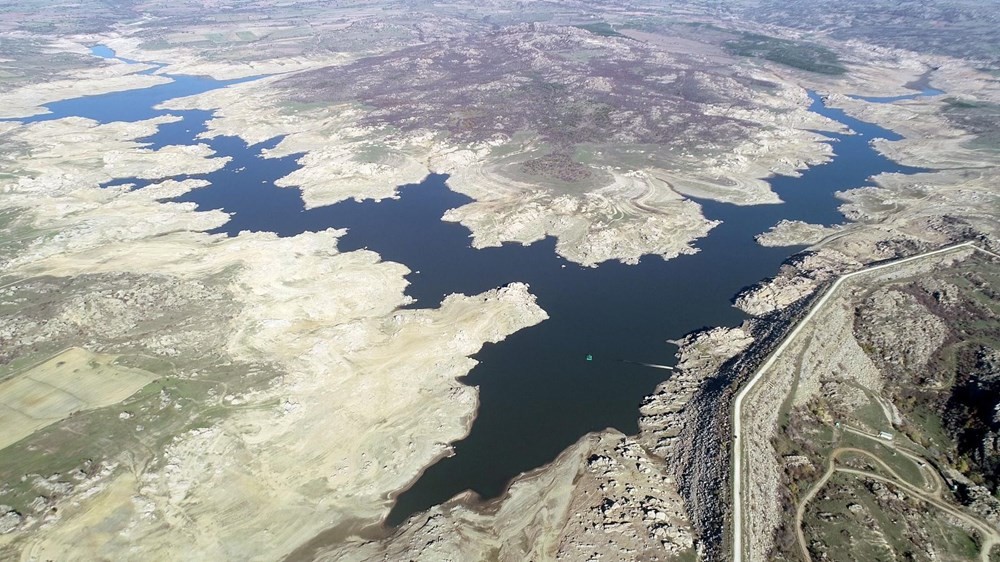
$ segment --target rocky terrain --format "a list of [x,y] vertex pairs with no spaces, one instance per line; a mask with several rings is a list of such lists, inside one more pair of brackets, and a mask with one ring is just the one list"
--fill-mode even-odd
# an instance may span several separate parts
[[702,542],[707,525],[693,530],[688,522],[691,508],[699,502],[702,486],[680,486],[687,470],[704,462],[703,452],[694,450],[686,433],[695,430],[707,412],[691,407],[691,400],[720,369],[755,340],[748,329],[714,329],[681,340],[677,374],[660,385],[641,407],[640,434],[632,438],[613,431],[588,435],[548,466],[517,478],[505,496],[483,504],[469,493],[414,517],[386,538],[366,538],[362,535],[338,547],[297,553],[305,558],[315,555],[322,560],[377,560],[411,556],[421,559],[477,559],[492,557],[502,560],[543,559],[566,560],[618,560],[623,554],[642,560],[670,560],[680,556],[717,557],[718,550],[706,550]]
[[648,253],[668,258],[694,251],[691,243],[715,226],[684,193],[740,204],[778,203],[763,178],[774,173],[794,174],[805,165],[825,160],[830,150],[812,130],[836,125],[806,110],[804,92],[774,75],[736,70],[706,57],[662,49],[654,44],[600,36],[572,27],[531,24],[444,39],[372,57],[168,103],[166,107],[216,110],[208,135],[239,135],[251,142],[282,136],[271,156],[299,155],[302,168],[282,180],[282,185],[300,187],[308,206],[326,205],[348,198],[384,198],[392,195],[395,185],[415,181],[430,171],[450,174],[450,186],[476,201],[448,213],[445,218],[469,227],[477,248],[512,241],[531,243],[551,234],[558,239],[558,253],[587,266],[614,259],[632,263]]
[[[838,288],[837,295],[784,352],[762,385],[752,391],[743,422],[753,428],[746,492],[754,502],[773,501],[770,509],[756,509],[748,514],[751,554],[797,560],[800,550],[815,558],[846,559],[838,546],[846,540],[859,552],[872,550],[870,556],[903,557],[909,548],[921,549],[926,557],[976,558],[981,545],[985,554],[996,539],[996,503],[986,485],[995,460],[992,451],[992,416],[968,408],[983,401],[968,399],[966,392],[992,385],[988,368],[957,376],[944,358],[971,343],[995,336],[970,330],[968,323],[992,322],[994,302],[989,296],[972,296],[964,279],[993,279],[993,257],[965,250],[852,279]],[[964,542],[942,542],[935,529],[942,525],[957,525],[968,535]],[[919,519],[910,514],[915,502],[928,502],[942,513],[922,511]],[[854,482],[861,482],[875,498],[867,501]],[[760,404],[783,404],[780,409],[761,409]],[[756,441],[758,435],[771,435],[767,441]]]
[[325,560],[378,560],[411,557],[416,559],[579,560],[618,560],[623,554],[642,560],[670,560],[679,555],[694,555],[694,540],[672,478],[664,474],[663,459],[650,454],[640,443],[619,433],[610,431],[587,436],[544,469],[523,475],[514,482],[505,496],[483,505],[470,495],[459,497],[412,518],[387,538],[376,540],[349,539],[345,544],[318,549],[302,558]]
[[[527,286],[517,283],[475,295],[451,295],[437,309],[407,310],[406,268],[366,250],[340,252],[337,229],[282,238],[270,234],[208,235],[229,217],[170,200],[208,183],[183,177],[216,171],[227,163],[206,144],[152,148],[145,139],[180,117],[105,124],[75,117],[29,124],[0,120],[0,392],[80,350],[100,358],[96,366],[151,374],[138,392],[120,384],[112,402],[57,415],[0,454],[0,557],[24,560],[118,558],[290,559],[711,560],[725,558],[731,422],[725,413],[736,390],[833,279],[867,265],[969,239],[991,249],[997,225],[996,109],[1000,99],[990,48],[992,16],[971,5],[930,2],[903,11],[865,5],[866,20],[841,15],[860,6],[807,3],[799,15],[770,2],[685,3],[670,6],[583,2],[346,5],[254,2],[222,7],[196,2],[69,5],[34,0],[0,9],[0,118],[40,115],[50,101],[168,83],[170,73],[258,79],[163,104],[170,111],[211,110],[203,139],[228,134],[252,144],[275,139],[264,157],[294,157],[301,166],[277,184],[299,189],[307,206],[394,197],[398,186],[440,171],[472,202],[442,217],[468,227],[476,248],[556,237],[558,254],[583,265],[687,254],[719,223],[706,219],[696,198],[742,205],[781,204],[765,180],[827,160],[834,151],[821,133],[839,126],[808,111],[807,89],[822,92],[830,106],[900,133],[905,140],[874,142],[880,152],[923,173],[874,177],[872,185],[842,192],[845,228],[781,221],[756,238],[764,246],[812,246],[767,279],[733,297],[750,319],[738,327],[706,329],[681,340],[677,368],[637,409],[640,432],[630,436],[610,430],[587,435],[550,464],[518,477],[502,497],[486,502],[464,493],[389,530],[380,526],[396,495],[467,432],[477,407],[477,389],[460,383],[481,347],[546,319]],[[749,530],[753,558],[834,557],[842,552],[900,555],[963,558],[988,549],[997,521],[997,353],[992,265],[984,258],[959,257],[877,279],[884,291],[854,283],[786,365],[755,396],[746,428],[752,460]],[[851,96],[900,96],[933,85],[947,94],[879,103]],[[921,42],[904,31],[923,15],[934,16],[933,41]],[[131,64],[88,56],[94,44],[108,44],[123,57],[165,65]],[[153,182],[145,188],[99,186],[123,177]],[[828,467],[822,496],[804,497]],[[878,432],[892,431],[892,450]]]
[[[906,416],[922,408],[932,410],[940,416],[950,441],[947,464],[962,466],[960,471],[994,494],[999,489],[996,468],[1000,458],[996,444],[998,424],[995,416],[998,404],[995,398],[997,351],[994,346],[996,314],[993,271],[969,269],[954,274],[919,281],[872,294],[863,304],[855,326],[857,336],[881,370],[895,374],[887,392]],[[883,329],[888,321],[902,325],[903,330],[891,331]],[[898,425],[904,426],[913,421],[905,420]]]
[[[475,363],[469,358],[481,345],[545,318],[525,286],[517,284],[476,296],[454,295],[434,311],[403,311],[406,267],[381,261],[373,252],[337,253],[338,230],[280,239],[273,235],[215,236],[201,233],[228,220],[222,212],[195,212],[193,205],[160,202],[201,185],[196,181],[161,181],[141,190],[98,187],[114,177],[158,178],[215,169],[225,163],[204,146],[145,148],[137,141],[168,120],[100,125],[84,119],[67,119],[6,128],[4,199],[8,220],[2,294],[4,378],[23,376],[24,370],[71,345],[108,354],[117,363],[154,372],[157,378],[120,404],[75,414],[7,447],[1,463],[5,556],[72,558],[98,556],[176,557],[195,543],[207,557],[281,556],[326,527],[322,517],[311,528],[300,521],[303,511],[380,520],[388,492],[402,487],[464,432],[476,402],[474,390],[456,382]],[[340,439],[336,450],[325,444],[328,426],[358,440]],[[396,427],[403,423],[429,432],[419,436]],[[426,422],[413,425],[412,407],[422,411]],[[351,491],[335,502],[328,490]],[[304,466],[312,466],[316,476],[302,480]],[[244,519],[229,516],[234,508],[250,514]],[[377,398],[380,409],[356,396]]]
[[787,246],[802,245],[813,246],[838,233],[842,232],[843,228],[839,226],[828,227],[821,225],[810,224],[799,221],[782,220],[765,233],[759,234],[756,238],[757,242],[764,246]]

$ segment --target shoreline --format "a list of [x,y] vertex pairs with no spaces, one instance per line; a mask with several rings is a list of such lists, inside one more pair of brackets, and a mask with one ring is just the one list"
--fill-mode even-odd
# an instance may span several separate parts
[[[48,143],[52,170],[5,184],[9,205],[32,206],[28,251],[14,250],[6,276],[49,274],[102,287],[77,297],[78,309],[57,312],[102,327],[101,310],[135,310],[129,288],[169,288],[163,301],[203,298],[216,288],[229,316],[206,327],[220,363],[192,363],[186,383],[225,380],[198,398],[200,407],[226,412],[202,427],[173,436],[170,447],[152,455],[134,479],[119,468],[80,506],[74,491],[49,501],[59,514],[37,516],[45,530],[22,540],[34,554],[66,554],[87,531],[124,514],[131,527],[95,538],[108,552],[127,548],[179,552],[192,545],[220,558],[273,553],[291,558],[316,556],[328,538],[360,538],[339,546],[391,551],[426,530],[441,550],[496,546],[515,557],[558,549],[583,555],[595,529],[612,536],[618,552],[658,546],[673,553],[721,553],[727,539],[720,535],[733,513],[705,498],[732,468],[720,459],[733,420],[711,418],[714,409],[743,395],[739,379],[792,327],[838,271],[956,235],[962,227],[934,214],[955,205],[989,201],[989,170],[970,180],[957,166],[983,162],[968,146],[971,135],[937,115],[939,104],[922,98],[876,108],[843,93],[870,79],[874,93],[897,92],[896,79],[923,69],[906,58],[878,77],[874,63],[845,78],[804,77],[786,69],[748,62],[747,78],[774,82],[763,109],[703,105],[704,116],[748,122],[755,136],[728,150],[656,159],[655,150],[637,144],[636,154],[602,154],[598,145],[581,148],[593,172],[579,193],[554,179],[550,190],[530,166],[552,154],[539,138],[500,134],[488,141],[467,142],[429,127],[411,131],[378,125],[371,108],[355,100],[319,108],[288,99],[282,80],[332,66],[334,75],[355,58],[337,55],[329,59],[298,57],[281,75],[161,103],[156,110],[207,110],[213,115],[191,145],[145,149],[137,136],[174,118],[102,125],[74,118],[0,129],[31,148]],[[584,434],[548,462],[512,477],[497,498],[483,500],[466,490],[390,529],[384,523],[399,498],[472,432],[481,410],[481,388],[464,382],[483,347],[545,320],[548,314],[520,282],[487,291],[450,294],[434,309],[411,309],[407,288],[416,273],[371,251],[336,250],[343,228],[281,238],[272,234],[207,235],[228,220],[222,211],[196,212],[193,203],[161,202],[206,186],[203,179],[161,180],[174,174],[211,173],[230,164],[198,139],[228,135],[247,141],[282,138],[263,158],[296,157],[297,168],[274,185],[297,189],[306,210],[344,201],[399,199],[402,185],[421,181],[433,170],[451,174],[453,190],[474,200],[444,212],[444,220],[465,226],[475,249],[554,238],[557,255],[587,268],[615,260],[628,264],[695,253],[722,223],[709,219],[692,195],[735,206],[781,204],[771,183],[836,159],[836,149],[817,129],[843,133],[846,128],[794,102],[809,90],[828,92],[831,108],[914,138],[874,143],[874,151],[902,165],[943,164],[941,169],[915,175],[883,174],[837,198],[846,215],[844,227],[782,221],[757,236],[761,246],[810,246],[789,256],[779,272],[732,295],[734,305],[753,317],[738,328],[688,332],[680,341],[679,360],[711,344],[726,351],[692,363],[660,384],[637,408],[639,433],[628,436],[609,429]],[[215,64],[186,47],[172,50],[163,72],[200,68],[213,77],[277,69],[270,61]],[[143,344],[183,364],[192,343],[177,334],[154,332]],[[921,74],[942,88],[981,81],[966,68],[945,68],[940,77]],[[162,175],[144,189],[100,188],[103,178]],[[153,420],[137,424],[129,411],[120,421],[137,443],[159,429]],[[212,315],[191,305],[182,320],[196,326]],[[973,231],[991,217],[956,211]],[[134,38],[118,37],[128,56],[144,52]],[[108,154],[72,148],[75,134]],[[643,157],[655,163],[615,166],[607,162]],[[25,170],[39,154],[11,155]],[[132,345],[93,336],[90,346]],[[568,30],[573,41],[611,42]],[[20,339],[45,338],[19,324]],[[257,511],[234,523],[223,515]],[[523,498],[542,497],[543,511]],[[189,404],[172,397],[181,415]],[[568,520],[576,512],[591,527]]]

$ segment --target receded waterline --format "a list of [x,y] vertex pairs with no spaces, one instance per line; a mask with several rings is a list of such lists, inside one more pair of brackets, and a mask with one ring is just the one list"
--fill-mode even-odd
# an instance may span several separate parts
[[[278,141],[249,146],[239,138],[221,136],[206,141],[219,155],[233,158],[221,171],[178,178],[202,178],[211,183],[174,200],[196,202],[199,210],[222,209],[232,218],[217,230],[232,236],[244,230],[274,232],[281,236],[334,228],[348,228],[337,244],[342,252],[366,247],[411,269],[407,293],[417,299],[416,307],[436,307],[445,295],[456,292],[474,294],[515,281],[527,282],[550,319],[486,346],[474,357],[480,362],[462,381],[479,387],[480,406],[468,436],[454,444],[454,456],[439,460],[398,497],[386,523],[392,525],[468,489],[487,499],[498,496],[516,475],[546,464],[586,433],[612,427],[629,434],[637,431],[638,404],[671,372],[645,367],[642,363],[673,367],[675,348],[666,342],[707,326],[737,326],[746,316],[730,303],[739,290],[774,274],[783,261],[803,247],[764,248],[753,238],[783,219],[822,224],[842,223],[835,191],[866,185],[870,175],[886,172],[915,173],[923,170],[897,165],[876,152],[869,143],[875,137],[898,139],[896,134],[825,107],[815,93],[811,109],[846,125],[857,134],[828,133],[836,154],[832,161],[805,170],[799,178],[779,176],[770,180],[783,205],[739,206],[698,199],[707,218],[723,222],[697,243],[698,253],[667,260],[647,255],[636,266],[612,262],[588,269],[558,257],[552,237],[528,246],[509,243],[497,248],[473,249],[467,228],[440,220],[445,211],[472,201],[446,187],[447,176],[433,174],[420,183],[401,187],[397,200],[350,202],[306,210],[298,189],[276,187],[274,182],[298,168],[295,156],[264,160],[260,151]],[[86,98],[87,113],[104,122],[145,115],[144,111],[123,109],[122,105],[151,103],[166,94],[154,91],[133,97],[111,94]],[[196,143],[210,112],[182,112],[183,127],[162,126],[150,145]],[[191,77],[200,83],[192,91],[208,91],[226,83]]]
[[[521,272],[551,318],[538,326],[518,332],[499,344],[487,346],[476,358],[482,361],[465,380],[480,387],[480,409],[468,437],[454,444],[453,454],[432,466],[407,490],[400,494],[385,524],[395,526],[409,517],[468,489],[487,499],[500,495],[514,476],[545,464],[587,432],[612,427],[629,434],[637,431],[638,405],[670,373],[613,361],[622,359],[674,366],[673,347],[664,343],[706,326],[736,326],[746,318],[730,301],[743,288],[774,274],[783,261],[804,247],[764,248],[753,239],[783,218],[827,225],[843,222],[835,192],[867,184],[869,176],[885,172],[910,174],[924,170],[897,165],[874,150],[869,141],[877,137],[899,140],[899,135],[824,106],[821,98],[812,92],[812,109],[849,127],[854,134],[829,133],[836,155],[831,161],[805,170],[799,178],[778,176],[769,183],[785,204],[745,207],[699,199],[706,217],[723,222],[696,244],[700,252],[666,261],[648,256],[634,267],[611,262],[594,269],[574,269],[550,279]],[[591,364],[581,358],[595,348],[593,356],[612,360]]]
[[[255,76],[226,80],[217,80],[201,76],[161,74],[168,82],[147,87],[74,98],[43,104],[48,112],[27,117],[3,120],[30,123],[48,121],[70,117],[80,117],[94,120],[102,124],[117,121],[133,122],[182,113],[157,108],[161,103],[173,99],[195,95],[232,85],[257,80],[263,76]],[[150,68],[137,72],[136,75],[152,75],[165,66],[160,63],[150,63],[118,57],[113,50],[103,45],[91,46],[91,54],[101,58],[118,60],[131,65],[150,64]]]

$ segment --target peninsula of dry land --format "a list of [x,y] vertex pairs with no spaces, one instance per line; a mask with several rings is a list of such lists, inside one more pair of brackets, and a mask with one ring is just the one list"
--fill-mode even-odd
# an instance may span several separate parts
[[[869,264],[967,241],[996,250],[1000,90],[995,2],[801,2],[801,10],[773,1],[653,3],[569,0],[459,3],[198,2],[72,3],[30,0],[0,7],[0,314],[0,558],[16,560],[173,559],[337,559],[660,560],[723,559],[729,530],[729,403],[737,389],[831,280]],[[476,248],[555,237],[558,254],[586,266],[689,254],[717,226],[694,199],[745,205],[780,205],[766,178],[798,173],[833,156],[825,131],[850,132],[808,110],[810,89],[853,116],[901,133],[904,141],[875,141],[876,150],[923,173],[874,177],[871,186],[840,192],[847,223],[838,227],[783,221],[757,236],[763,246],[810,246],[767,280],[733,297],[750,318],[743,326],[709,329],[681,340],[677,371],[637,408],[641,431],[631,436],[610,430],[585,436],[550,464],[516,478],[504,496],[485,503],[463,494],[390,530],[379,527],[397,494],[464,436],[476,414],[477,389],[460,383],[480,347],[547,319],[527,286],[518,282],[475,295],[449,295],[437,309],[407,310],[407,268],[366,250],[338,251],[338,229],[281,238],[270,233],[208,234],[229,216],[171,200],[207,184],[196,176],[225,166],[206,139],[229,134],[251,143],[280,139],[262,158],[295,156],[299,167],[277,184],[298,189],[309,208],[349,199],[383,199],[432,172],[449,173],[449,186],[474,200],[441,218],[467,226]],[[761,386],[746,424],[753,507],[745,528],[753,559],[868,557],[935,559],[987,558],[997,536],[997,421],[994,410],[998,341],[994,259],[973,251],[847,286],[778,368],[783,377]],[[25,123],[51,102],[165,84],[179,74],[258,79],[162,104],[167,111],[211,110],[201,142],[152,148],[145,139],[181,117],[103,123],[77,117]],[[853,96],[905,96],[931,86],[945,93],[880,104]],[[90,55],[92,45],[107,45],[132,63]],[[128,178],[152,183],[142,189],[101,185]]]

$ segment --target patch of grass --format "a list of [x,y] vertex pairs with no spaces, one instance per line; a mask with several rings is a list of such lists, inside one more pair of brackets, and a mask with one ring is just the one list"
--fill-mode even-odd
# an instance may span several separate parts
[[537,150],[527,153],[513,153],[509,157],[497,159],[498,165],[497,169],[502,175],[515,181],[542,183],[553,192],[578,194],[588,192],[610,184],[612,178],[607,172],[578,161],[571,155],[552,150],[544,145]]
[[[0,456],[0,481],[8,484],[0,494],[0,503],[7,504],[22,512],[31,512],[28,506],[41,493],[32,474],[47,478],[56,474],[59,481],[75,482],[69,473],[79,469],[85,472],[100,470],[101,462],[145,462],[167,447],[176,436],[196,428],[208,427],[235,409],[275,407],[276,401],[233,407],[217,403],[206,404],[211,392],[220,394],[227,388],[218,381],[189,380],[172,377],[163,377],[149,383],[123,402],[94,410],[75,413],[58,423],[45,428],[5,448]],[[242,389],[235,371],[229,376],[223,377]],[[121,419],[121,412],[129,412],[132,418]]]
[[879,403],[874,399],[870,390],[857,384],[850,384],[863,391],[868,399],[867,403],[863,406],[855,408],[849,415],[862,425],[874,431],[891,430],[892,428],[890,420],[886,419],[885,412]]
[[[0,262],[15,256],[26,248],[41,232],[31,224],[29,216],[22,208],[11,208],[0,211]],[[7,174],[0,173],[0,180],[9,179]],[[8,176],[12,178],[16,176]]]
[[915,404],[906,416],[907,423],[902,429],[911,440],[926,448],[947,446],[951,441],[944,428],[940,415],[926,406],[919,404]]
[[892,495],[880,500],[870,491],[864,481],[852,475],[836,474],[829,482],[825,492],[817,497],[806,511],[803,526],[815,557],[822,553],[824,559],[833,561],[860,560],[927,560],[924,549],[931,550],[939,559],[954,560],[976,559],[979,548],[977,541],[964,530],[951,524],[947,516],[917,499],[904,494],[903,500],[895,499],[895,489],[889,487]]
[[969,144],[974,148],[990,150],[1000,150],[1000,104],[973,101],[954,98],[947,98],[941,112],[949,122],[978,136]]
[[576,25],[577,28],[582,29],[603,37],[620,37],[625,38],[626,36],[616,31],[611,24],[604,22],[596,22],[596,23]]
[[887,472],[884,468],[873,460],[871,456],[855,452],[849,451],[839,454],[836,461],[838,466],[863,470],[874,473],[887,478],[892,478],[891,474]]
[[[803,529],[807,542],[812,545],[811,551],[821,545],[826,559],[835,561],[840,560],[892,560],[892,551],[887,552],[887,545],[878,540],[881,529],[885,524],[890,523],[869,494],[857,494],[853,492],[857,485],[855,477],[836,473],[827,484],[826,492],[819,494],[807,509],[803,521]],[[874,525],[865,525],[848,509],[848,505],[861,505],[865,513],[871,514]],[[818,558],[819,551],[813,550],[813,555]]]
[[169,41],[163,38],[158,38],[143,42],[139,44],[139,48],[146,50],[165,50],[171,48],[172,46]]
[[871,453],[877,458],[882,461],[906,481],[916,486],[922,486],[926,483],[919,467],[909,458],[897,452],[888,444],[884,444],[877,441],[848,432],[842,435],[840,446],[857,448]]
[[738,39],[727,41],[722,46],[733,55],[761,58],[788,66],[822,74],[837,75],[845,73],[847,69],[841,64],[838,56],[828,48],[814,43],[788,40],[760,34],[748,33]]
[[980,104],[973,102],[956,98],[949,97],[944,100],[947,108],[964,109],[970,109],[980,107]]
[[327,108],[329,104],[322,102],[307,102],[288,101],[281,103],[279,107],[282,114],[291,114],[302,113]]

